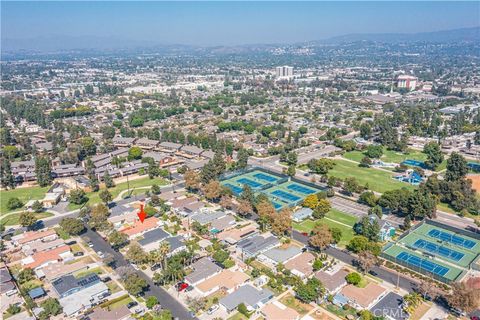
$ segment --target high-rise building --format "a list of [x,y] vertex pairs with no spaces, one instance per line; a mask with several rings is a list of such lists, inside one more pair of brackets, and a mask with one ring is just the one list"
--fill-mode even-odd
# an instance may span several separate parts
[[288,78],[293,77],[293,67],[287,66],[279,66],[281,67],[276,67],[276,77],[279,78]]
[[418,80],[416,77],[408,75],[400,75],[397,80],[397,87],[400,88],[404,88],[411,91],[416,89],[417,81]]

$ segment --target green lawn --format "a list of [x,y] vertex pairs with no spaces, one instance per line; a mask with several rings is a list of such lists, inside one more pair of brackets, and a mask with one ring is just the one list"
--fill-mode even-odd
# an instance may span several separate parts
[[124,295],[124,296],[108,301],[100,305],[100,307],[110,309],[108,310],[113,310],[124,305],[126,305],[134,300],[128,295]]
[[[127,190],[129,185],[132,194],[144,193],[149,189],[134,190],[137,188],[148,187],[154,184],[161,186],[168,184],[168,181],[162,178],[157,178],[151,179],[147,176],[143,178],[130,181],[129,184],[125,182],[117,184],[115,187],[109,188],[110,193],[111,193],[113,198],[117,197],[122,191]],[[101,199],[99,197],[99,192],[90,192],[86,194],[89,199],[87,204],[91,205],[96,204],[101,202]],[[82,206],[69,203],[68,207],[71,211],[79,208]]]
[[[0,220],[0,224],[5,226],[18,225],[19,223],[19,219],[20,213],[16,214],[13,214],[3,218],[3,219]],[[53,216],[53,214],[47,212],[43,212],[41,213],[37,213],[34,215],[38,218],[36,219],[41,219]]]
[[[346,246],[353,237],[354,236],[353,227],[356,221],[355,217],[349,215],[334,209],[333,209],[325,216],[330,219],[323,219],[313,220],[307,219],[300,223],[293,223],[293,228],[301,232],[310,233],[317,223],[322,223],[327,225],[332,228],[334,227],[339,228],[342,232],[342,237],[338,245],[342,247]],[[336,222],[331,220],[335,220],[341,222],[342,224]],[[349,227],[345,226],[344,224],[351,226]]]
[[[404,153],[391,150],[387,150],[387,148],[384,148],[384,153],[380,160],[391,163],[400,163],[407,159],[417,160],[422,161],[426,161],[426,155],[420,151],[411,149]],[[342,156],[347,159],[355,161],[360,162],[365,155],[364,155],[362,151],[351,151],[346,153]]]
[[326,217],[339,222],[345,224],[352,226],[358,221],[357,217],[354,216],[340,211],[332,208],[327,214]]
[[408,189],[413,190],[415,187],[409,184],[398,181],[392,178],[393,174],[389,172],[372,168],[367,168],[359,167],[358,164],[344,160],[334,159],[336,164],[333,169],[329,170],[328,175],[343,179],[349,177],[353,177],[362,185],[368,185],[369,189],[382,193],[391,190],[399,189],[404,187]]
[[39,200],[43,199],[46,192],[48,191],[49,187],[41,187],[37,186],[35,187],[23,188],[19,188],[11,190],[2,190],[0,200],[0,216],[6,213],[13,211],[19,211],[23,209],[21,208],[11,210],[7,208],[7,203],[9,199],[15,197],[19,198],[22,202],[24,204],[30,200]]

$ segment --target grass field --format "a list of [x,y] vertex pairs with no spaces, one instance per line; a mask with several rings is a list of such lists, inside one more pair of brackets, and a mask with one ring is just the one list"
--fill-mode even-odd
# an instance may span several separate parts
[[322,223],[327,225],[332,228],[334,227],[339,228],[342,232],[342,236],[341,241],[337,244],[342,247],[346,246],[353,237],[354,236],[353,227],[357,220],[355,217],[349,215],[334,209],[332,209],[326,216],[324,219],[312,220],[307,219],[300,223],[293,223],[293,228],[301,232],[310,233],[313,228],[318,224]]
[[399,189],[404,187],[408,189],[413,190],[415,187],[409,184],[392,179],[393,174],[388,172],[371,168],[367,168],[359,167],[358,164],[344,160],[334,160],[336,164],[333,169],[329,170],[328,175],[343,179],[349,177],[353,177],[362,185],[368,185],[371,190],[382,193],[391,190]]
[[[391,150],[384,149],[384,153],[381,159],[383,162],[390,163],[395,163],[399,164],[404,161],[408,159],[422,161],[426,161],[427,157],[423,152],[416,150],[410,149],[406,151],[408,152],[403,153]],[[365,156],[362,151],[351,151],[343,154],[344,158],[358,162],[360,162]],[[445,160],[437,167],[436,171],[438,172],[446,169],[446,165],[447,161],[445,155]]]
[[1,191],[0,202],[0,216],[6,213],[14,211],[19,211],[23,209],[21,208],[11,210],[7,208],[7,203],[9,199],[15,197],[19,198],[22,202],[24,204],[30,200],[39,200],[43,199],[46,192],[48,191],[49,187],[41,187],[37,186],[35,187],[23,188],[19,188],[11,190]]
[[[0,220],[0,224],[5,226],[18,225],[19,223],[19,221],[20,213],[16,214],[12,214]],[[39,220],[45,218],[53,216],[53,214],[47,212],[44,212],[40,213],[36,213],[35,215]]]
[[[148,187],[154,184],[161,186],[168,184],[167,180],[162,178],[158,178],[150,179],[147,175],[146,177],[130,181],[129,186],[130,184],[130,190],[132,190],[135,195],[139,190],[134,189],[138,188]],[[109,188],[110,193],[111,193],[113,198],[117,197],[121,192],[127,190],[128,186],[127,182],[123,182],[116,185],[115,187]],[[89,199],[87,204],[91,205],[96,204],[102,202],[99,196],[99,192],[90,192],[86,194]],[[69,203],[68,209],[72,210],[80,208],[82,206]],[[143,193],[149,189],[139,189],[144,191]]]
[[[391,163],[399,163],[407,159],[411,159],[415,160],[424,161],[427,159],[426,155],[420,151],[415,150],[411,149],[407,150],[407,152],[403,153],[391,150],[387,150],[387,148],[384,148],[384,153],[380,160]],[[364,155],[362,151],[349,151],[351,152],[346,152],[343,156],[348,159],[355,161],[360,162],[365,155]]]

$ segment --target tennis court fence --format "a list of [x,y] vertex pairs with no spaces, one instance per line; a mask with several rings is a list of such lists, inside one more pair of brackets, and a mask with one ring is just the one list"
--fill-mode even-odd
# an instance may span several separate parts
[[463,270],[455,279],[451,279],[432,272],[429,272],[423,268],[417,265],[409,263],[409,262],[404,260],[398,259],[394,256],[385,253],[386,250],[391,247],[395,243],[388,243],[383,249],[381,255],[379,256],[398,265],[405,267],[414,271],[421,275],[429,277],[441,282],[448,284],[452,283],[457,279],[461,279],[465,275],[467,271]]

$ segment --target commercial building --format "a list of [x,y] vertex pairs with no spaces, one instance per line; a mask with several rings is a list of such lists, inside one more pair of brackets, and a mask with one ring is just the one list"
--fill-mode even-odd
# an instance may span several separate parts
[[418,79],[416,77],[408,75],[400,75],[397,79],[397,87],[400,88],[404,88],[411,91],[414,90],[415,90],[417,83]]
[[287,66],[278,66],[280,67],[276,67],[276,77],[279,78],[289,78],[293,77],[293,67]]

